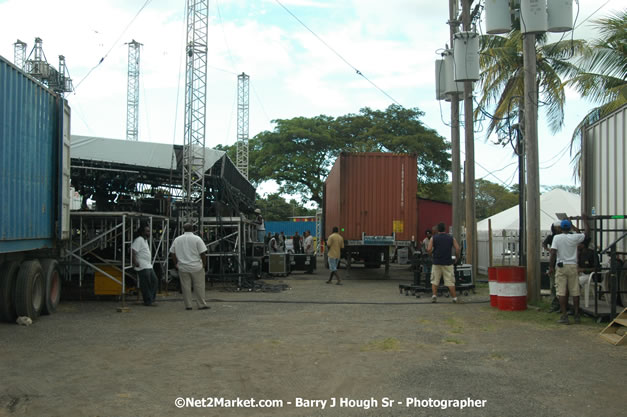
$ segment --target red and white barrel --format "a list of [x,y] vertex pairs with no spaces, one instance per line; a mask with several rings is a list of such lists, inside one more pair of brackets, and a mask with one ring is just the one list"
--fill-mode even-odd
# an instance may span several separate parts
[[497,267],[496,277],[497,279],[497,292],[498,298],[497,303],[499,310],[514,311],[526,310],[527,306],[526,268],[518,266]]
[[490,296],[490,305],[493,307],[498,307],[498,296],[497,289],[498,285],[497,280],[497,267],[488,267],[489,292]]

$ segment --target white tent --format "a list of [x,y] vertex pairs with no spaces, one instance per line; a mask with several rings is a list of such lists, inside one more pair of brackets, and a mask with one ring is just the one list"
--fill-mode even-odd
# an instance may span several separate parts
[[[579,216],[581,213],[581,201],[580,196],[560,189],[555,189],[541,195],[540,200],[540,225],[542,231],[549,231],[552,223],[558,220],[556,213],[565,213],[569,216]],[[477,230],[488,230],[488,219],[491,219],[491,226],[493,231],[509,230],[518,230],[519,226],[519,205],[496,214],[477,223]]]

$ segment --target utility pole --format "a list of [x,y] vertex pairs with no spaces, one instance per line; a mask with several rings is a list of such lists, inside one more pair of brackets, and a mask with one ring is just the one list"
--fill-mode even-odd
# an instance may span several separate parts
[[[459,108],[459,96],[456,92],[450,95],[451,99],[451,135],[452,157],[452,193],[453,219],[453,236],[459,242],[461,242],[461,230],[463,210],[462,204],[460,150]],[[450,37],[451,48],[454,42],[454,35],[457,31],[460,23],[458,19],[458,0],[449,0],[449,15]]]
[[524,33],[523,38],[524,88],[524,137],[527,165],[527,231],[526,235],[527,275],[527,288],[528,300],[531,304],[540,300],[540,278],[541,274],[540,261],[540,199],[539,166],[537,127],[537,116],[538,94],[536,82],[536,64],[535,33]]
[[248,179],[249,159],[249,76],[244,73],[238,75],[238,94],[237,107],[238,111],[237,118],[237,158],[236,165],[238,169],[246,179]]
[[142,44],[133,40],[128,45],[128,66],[127,89],[127,112],[126,135],[126,140],[138,141],[139,91],[140,56],[140,48]]
[[526,266],[526,249],[525,245],[526,223],[526,197],[525,176],[526,172],[525,167],[525,157],[524,134],[522,130],[522,125],[524,118],[524,112],[520,109],[518,120],[519,122],[516,127],[516,152],[518,156],[519,172],[519,248],[518,252],[519,258],[519,266]]
[[197,220],[200,227],[204,216],[205,176],[205,135],[206,113],[207,57],[208,31],[208,0],[187,0],[187,34],[186,57],[185,110],[182,184],[183,194],[182,221],[187,222],[193,222]]
[[[466,254],[466,261],[472,265],[472,276],[477,277],[477,247],[476,242],[475,187],[475,168],[474,145],[474,129],[473,112],[472,81],[464,81],[464,116],[465,138],[465,154],[466,158],[465,171],[465,207],[466,245],[467,249]],[[473,0],[462,0],[462,19],[464,31],[471,32],[470,11],[470,7]]]

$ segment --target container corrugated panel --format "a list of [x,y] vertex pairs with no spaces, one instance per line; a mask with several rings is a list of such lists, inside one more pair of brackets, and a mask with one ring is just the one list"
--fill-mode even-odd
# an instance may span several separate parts
[[450,203],[420,198],[419,197],[417,202],[418,206],[418,229],[419,237],[418,241],[424,240],[425,233],[427,230],[431,230],[433,226],[441,222],[445,222],[447,233],[452,225],[452,204]]
[[58,117],[56,96],[0,56],[0,253],[35,249],[52,246],[55,233],[55,204],[58,181],[56,180],[58,159]]
[[314,238],[316,235],[316,222],[308,222],[278,221],[266,221],[265,223],[266,233],[271,232],[272,234],[279,233],[283,231],[286,236],[293,236],[297,232],[302,236],[305,231],[309,230]]
[[[583,205],[582,210],[590,215],[594,206],[596,215],[627,215],[627,142],[627,104],[620,109],[593,124],[586,129],[583,150]],[[604,222],[604,229],[627,229],[627,220],[608,220]],[[603,237],[603,246],[607,246],[623,234],[611,233]],[[627,241],[623,240],[620,245],[618,251],[627,251]]]
[[416,201],[417,187],[417,160],[415,155],[382,153],[342,153],[334,165],[326,181],[326,195],[325,232],[328,237],[335,225],[339,227],[344,238],[350,240],[360,240],[363,232],[368,236],[389,236],[396,232],[396,240],[408,241],[417,235]]

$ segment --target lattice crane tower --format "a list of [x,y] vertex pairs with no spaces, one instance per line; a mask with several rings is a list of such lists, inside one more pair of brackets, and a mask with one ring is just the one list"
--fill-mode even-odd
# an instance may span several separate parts
[[138,129],[139,107],[139,85],[140,63],[140,48],[142,44],[134,40],[128,43],[128,67],[127,90],[127,109],[126,132],[126,140],[138,141]]
[[21,69],[24,69],[24,67],[26,56],[26,52],[27,44],[18,39],[14,45],[14,65]]
[[208,0],[187,0],[187,24],[185,106],[184,136],[182,184],[184,199],[181,214],[183,221],[192,221],[197,218],[201,220],[204,215],[205,173],[205,145],[207,54],[208,32]]
[[248,180],[249,152],[249,76],[244,73],[238,75],[238,99],[237,138],[237,167],[244,177]]

